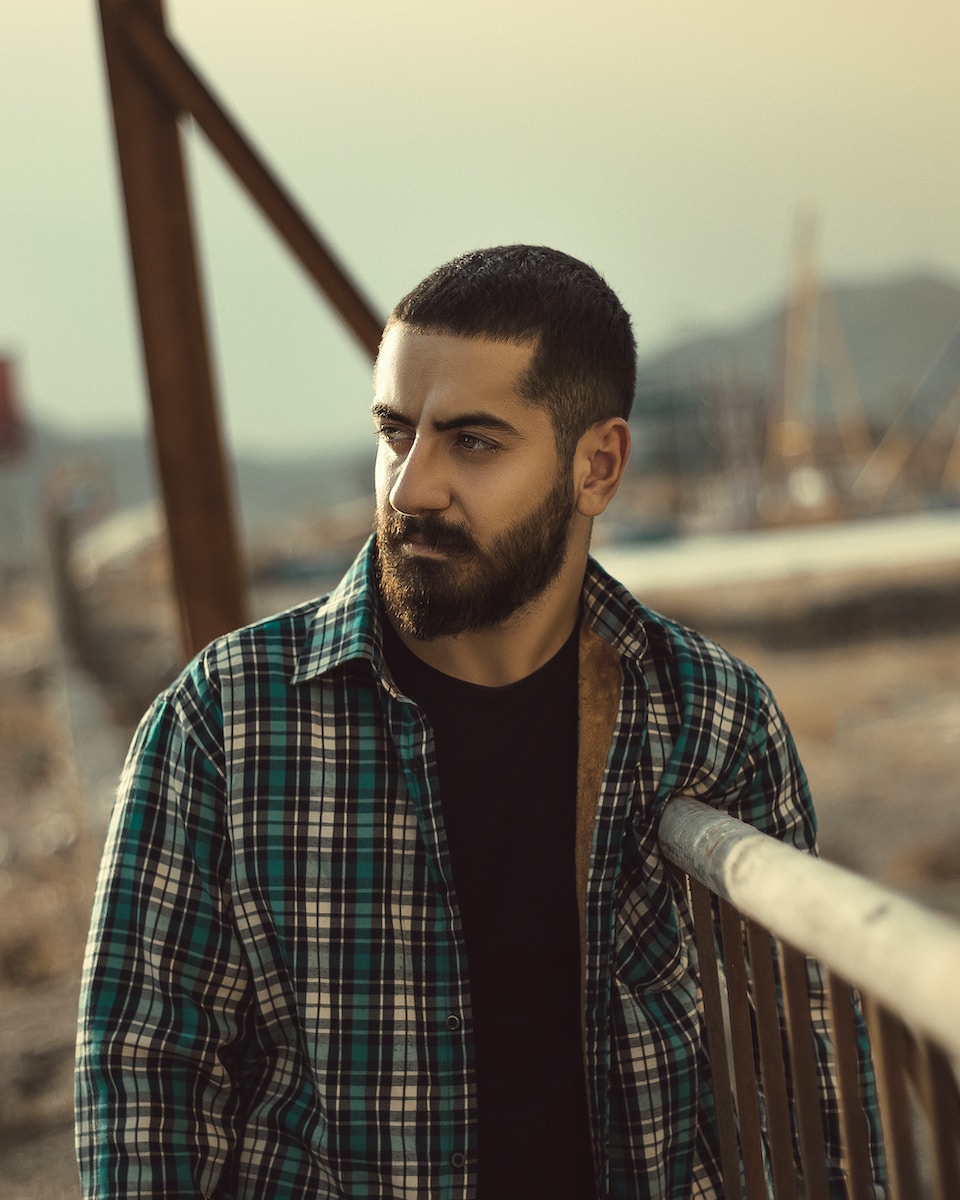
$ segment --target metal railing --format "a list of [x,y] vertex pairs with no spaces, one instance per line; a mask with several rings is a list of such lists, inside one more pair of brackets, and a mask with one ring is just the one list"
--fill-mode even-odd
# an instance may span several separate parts
[[660,825],[660,841],[667,858],[686,875],[700,960],[708,1047],[717,1098],[725,1199],[813,1200],[828,1196],[821,1107],[807,988],[807,959],[819,963],[827,985],[834,1072],[839,1092],[844,1174],[850,1198],[874,1197],[866,1128],[861,1105],[857,1030],[859,997],[871,1041],[891,1200],[960,1199],[960,1102],[955,1065],[960,1061],[960,925],[859,876],[809,856],[699,802],[677,797],[667,806]]

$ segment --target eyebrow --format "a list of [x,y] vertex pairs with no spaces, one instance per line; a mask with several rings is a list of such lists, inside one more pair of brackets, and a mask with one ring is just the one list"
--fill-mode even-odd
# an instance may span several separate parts
[[[477,410],[441,420],[433,420],[432,427],[435,432],[445,432],[466,427],[482,428],[517,435],[519,431],[510,423],[503,419],[483,410]],[[375,403],[371,408],[371,414],[374,419],[388,420],[411,427],[413,423],[398,410],[385,403]]]

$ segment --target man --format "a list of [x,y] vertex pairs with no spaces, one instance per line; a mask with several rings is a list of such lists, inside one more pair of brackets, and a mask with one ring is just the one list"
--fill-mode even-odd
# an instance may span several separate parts
[[803,848],[813,846],[815,821],[788,729],[760,680],[710,642],[645,610],[588,557],[591,526],[616,494],[628,456],[636,355],[629,317],[605,283],[589,266],[544,247],[509,246],[468,254],[440,268],[398,304],[387,323],[375,373],[376,533],[334,593],[221,639],[200,655],[145,716],[127,762],[106,849],[85,974],[78,1087],[80,1163],[87,1197],[335,1197],[589,1200],[594,1197],[719,1197],[714,1125],[688,913],[656,845],[657,818],[671,795],[692,794]]

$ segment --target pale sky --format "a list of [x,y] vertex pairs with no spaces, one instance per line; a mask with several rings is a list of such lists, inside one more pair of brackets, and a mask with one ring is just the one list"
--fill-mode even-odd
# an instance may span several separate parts
[[[633,315],[641,352],[653,351],[684,332],[747,319],[780,298],[789,276],[793,230],[799,212],[816,215],[820,272],[834,279],[867,281],[922,269],[960,282],[960,4],[955,0],[673,0],[593,0],[483,0],[475,3],[285,0],[167,0],[171,30],[382,312],[433,267],[462,250],[504,242],[546,242],[588,260],[606,276]],[[4,0],[0,29],[0,354],[15,358],[31,417],[75,429],[142,428],[147,408],[129,280],[95,0]],[[305,452],[369,439],[369,365],[195,131],[189,131],[189,161],[224,422],[235,451]]]

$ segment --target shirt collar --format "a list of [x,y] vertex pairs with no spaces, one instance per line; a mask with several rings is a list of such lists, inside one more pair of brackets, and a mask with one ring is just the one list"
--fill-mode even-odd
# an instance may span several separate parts
[[590,557],[588,561],[584,581],[583,602],[585,623],[622,656],[638,660],[643,654],[648,642],[644,621],[647,612],[627,589]]
[[[299,683],[318,677],[353,660],[367,660],[378,672],[383,669],[380,603],[376,579],[375,540],[372,535],[337,587],[320,601],[295,666],[291,682]],[[647,639],[642,616],[644,611],[632,595],[591,557],[588,561],[584,582],[584,621],[621,655],[638,659],[646,647]]]
[[353,660],[366,660],[375,665],[382,663],[380,615],[375,563],[375,543],[372,535],[336,588],[319,602],[307,635],[297,657],[292,679],[295,684],[320,676]]

